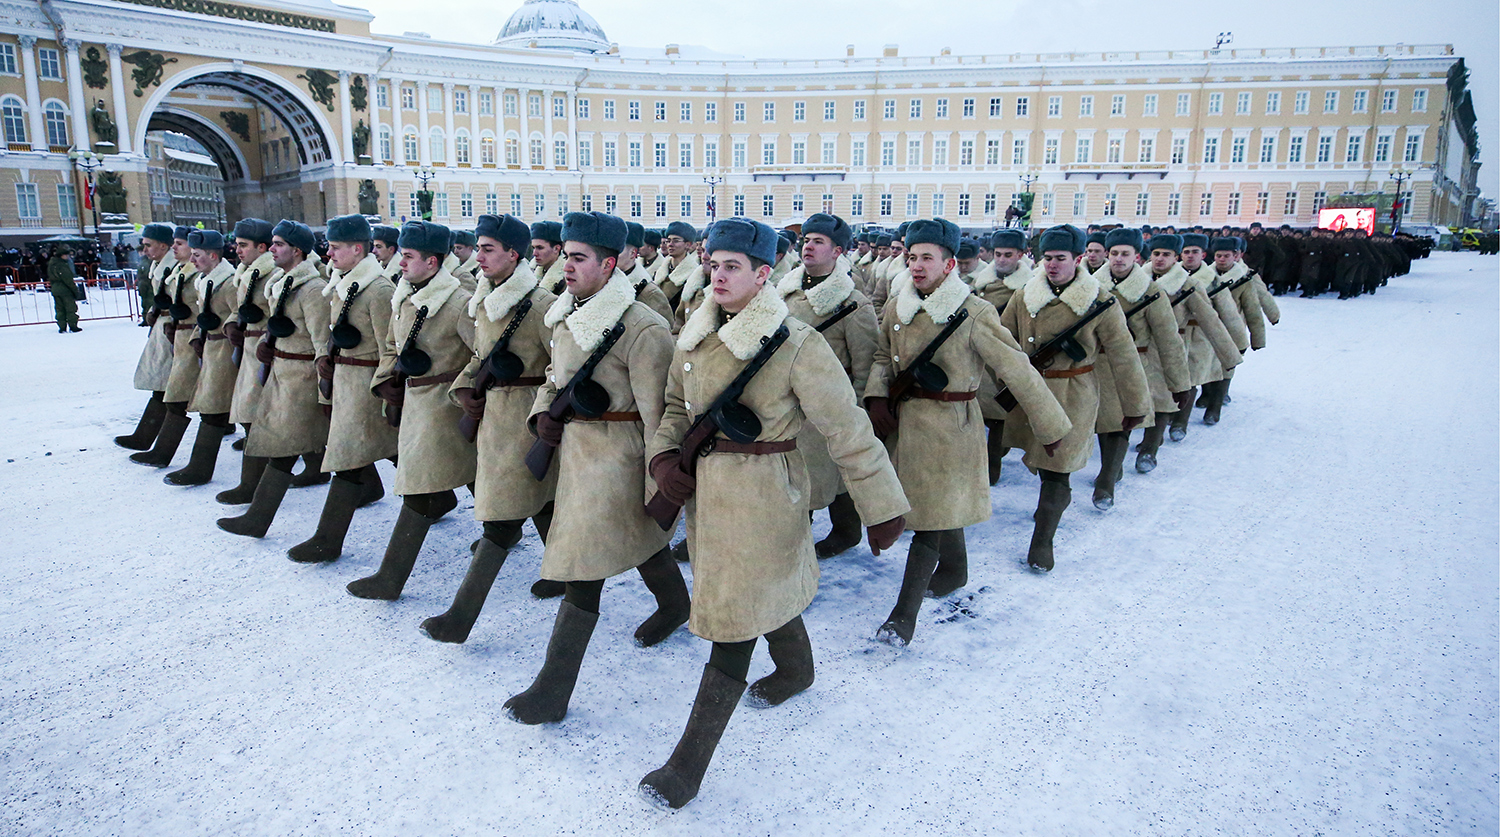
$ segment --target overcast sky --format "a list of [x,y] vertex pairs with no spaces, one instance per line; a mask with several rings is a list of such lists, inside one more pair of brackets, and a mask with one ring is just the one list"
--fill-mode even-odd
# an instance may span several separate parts
[[[628,47],[660,47],[671,42],[751,57],[842,57],[845,45],[854,44],[858,56],[878,55],[884,44],[899,44],[902,55],[931,55],[948,46],[957,54],[1033,52],[1201,49],[1213,47],[1216,33],[1231,30],[1235,48],[1451,43],[1466,60],[1479,123],[1482,167],[1479,182],[1487,197],[1500,196],[1500,6],[1493,0],[1326,2],[1286,0],[1235,3],[1232,8],[1179,0],[1145,4],[1083,0],[954,2],[897,0],[827,0],[810,7],[805,0],[757,0],[733,3],[674,0],[580,0],[582,7],[598,21],[610,39]],[[376,17],[371,26],[378,33],[422,31],[440,39],[480,43],[492,41],[521,0],[339,0],[371,11]]]

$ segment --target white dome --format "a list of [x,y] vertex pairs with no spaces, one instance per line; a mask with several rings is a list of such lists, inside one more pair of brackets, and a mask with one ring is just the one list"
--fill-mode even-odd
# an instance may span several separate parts
[[607,51],[610,45],[605,33],[596,21],[578,6],[576,0],[525,0],[523,6],[512,14],[495,41],[496,45],[522,48],[534,45],[539,48],[593,53]]

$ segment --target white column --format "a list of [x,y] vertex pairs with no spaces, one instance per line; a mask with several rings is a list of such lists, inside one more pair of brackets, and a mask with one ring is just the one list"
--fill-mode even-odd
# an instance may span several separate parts
[[[21,50],[22,68],[26,93],[31,135],[29,139],[33,149],[46,150],[47,146],[35,59],[35,47],[37,37],[29,35],[19,35],[19,41]],[[88,139],[86,134],[80,139],[84,144],[81,148],[88,148]]]
[[123,154],[132,152],[132,146],[121,58],[123,47],[119,44],[109,44],[106,48],[109,59],[110,73],[115,120],[118,130],[118,152]]
[[566,95],[568,114],[568,138],[569,170],[580,170],[578,159],[579,151],[577,136],[577,121],[576,90],[570,90]]
[[548,169],[554,168],[556,164],[553,144],[554,118],[552,103],[553,91],[549,90],[542,91],[545,137],[544,135],[544,160]]
[[376,166],[385,164],[385,158],[380,149],[381,120],[379,110],[378,101],[379,79],[371,73],[366,79],[368,90],[368,103],[369,107],[371,140],[370,155]]
[[344,161],[348,163],[356,163],[353,142],[353,124],[352,109],[350,103],[350,72],[342,69],[338,71],[342,140],[341,145],[343,152]]
[[432,162],[430,152],[428,104],[429,86],[425,81],[420,81],[417,87],[417,102],[419,113],[419,140],[418,144],[419,160],[422,166],[430,166]]
[[79,50],[81,41],[69,38],[62,41],[65,49],[66,71],[75,147],[80,150],[86,150],[91,147],[86,101],[84,95]]
[[391,88],[392,129],[393,137],[393,155],[396,165],[406,166],[408,162],[405,155],[404,134],[404,110],[401,105],[400,98],[403,82],[401,78],[393,76],[390,80]]
[[479,90],[479,86],[470,84],[468,88],[468,101],[470,120],[470,165],[479,169],[483,163],[478,162],[480,153]]
[[445,117],[446,164],[450,166],[456,166],[457,162],[456,149],[455,124],[453,93],[455,87],[454,83],[448,82],[443,84],[443,102]]
[[523,169],[529,169],[532,163],[529,148],[529,91],[523,88],[518,88],[518,111],[520,123],[520,161]]

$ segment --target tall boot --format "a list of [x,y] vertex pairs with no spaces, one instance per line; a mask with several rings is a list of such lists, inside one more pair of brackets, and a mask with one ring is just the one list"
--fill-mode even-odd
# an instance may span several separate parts
[[304,464],[303,470],[293,476],[291,485],[295,488],[306,487],[328,483],[330,475],[322,471],[324,452],[320,450],[303,454],[302,457]]
[[429,637],[440,642],[463,643],[468,637],[492,586],[508,554],[508,548],[486,538],[481,538],[464,579],[449,609],[444,613],[424,620],[420,627]]
[[1114,504],[1114,493],[1117,482],[1123,475],[1123,463],[1129,447],[1129,432],[1113,432],[1100,435],[1101,461],[1100,472],[1094,483],[1093,503],[1098,510],[1105,511],[1111,509]]
[[984,420],[987,431],[987,452],[989,484],[995,487],[1001,475],[1003,458],[1009,450],[1003,444],[1004,420]]
[[351,595],[364,599],[394,600],[399,597],[412,571],[428,531],[435,519],[419,512],[408,503],[403,504],[380,567],[376,574],[350,582],[346,588]]
[[803,618],[799,615],[784,625],[765,635],[770,656],[775,664],[775,670],[749,687],[749,703],[760,708],[776,706],[810,687],[814,681],[814,663],[812,649]]
[[939,559],[937,566],[928,585],[927,592],[932,597],[945,597],[967,584],[967,559],[965,530],[961,528],[944,531],[938,547]]
[[210,421],[200,416],[200,421],[190,460],[187,466],[175,472],[170,473],[163,479],[166,484],[181,486],[194,486],[208,484],[212,479],[215,471],[219,450],[223,439],[230,431],[230,427],[225,424]]
[[1038,506],[1034,516],[1035,526],[1028,555],[1028,565],[1036,570],[1051,572],[1054,566],[1053,540],[1063,513],[1070,503],[1071,495],[1068,474],[1043,470],[1041,474],[1041,485]]
[[385,496],[383,485],[377,466],[373,463],[361,469],[361,480],[362,492],[358,499],[357,507],[362,508],[379,501]]
[[136,428],[131,434],[115,437],[114,442],[121,447],[138,451],[145,451],[151,448],[166,416],[165,404],[163,400],[164,392],[153,392],[139,420]]
[[234,451],[243,451],[247,440],[251,425],[249,422],[240,424],[244,435],[232,442],[231,446]]
[[452,490],[438,492],[432,495],[425,513],[434,523],[456,508],[458,502],[456,492]]
[[1225,378],[1222,383],[1222,389],[1221,393],[1222,399],[1222,405],[1227,405],[1233,402],[1229,394],[1230,386],[1232,382],[1232,378]]
[[698,692],[686,727],[670,758],[664,766],[646,775],[640,782],[640,791],[649,801],[675,809],[682,807],[696,797],[708,765],[739,700],[747,685],[710,665],[705,665]]
[[[539,599],[555,598],[564,595],[566,587],[565,582],[543,579],[538,579],[532,586],[530,590],[531,595]],[[532,517],[533,524],[537,530],[540,540],[545,544],[549,535],[555,509],[554,503],[549,502],[542,510]]]
[[846,492],[837,495],[827,509],[833,526],[827,537],[815,544],[815,554],[820,559],[830,558],[859,545],[862,534],[862,524],[855,506],[850,495]]
[[677,542],[671,546],[671,553],[674,560],[680,563],[689,563],[691,555],[688,548],[686,538]]
[[257,486],[250,506],[241,516],[218,519],[217,525],[222,529],[233,534],[256,538],[264,537],[275,517],[291,481],[290,463],[285,470],[274,466],[265,468]]
[[916,532],[910,545],[902,583],[896,604],[887,620],[878,630],[875,639],[900,647],[908,646],[915,631],[915,624],[924,595],[940,557],[941,532]]
[[219,493],[215,498],[218,503],[228,505],[237,505],[251,503],[269,461],[268,457],[256,457],[243,454],[240,482],[236,487]]
[[1205,385],[1204,390],[1208,400],[1203,417],[1204,425],[1213,426],[1219,423],[1227,381],[1220,381]]
[[1168,438],[1174,442],[1181,441],[1186,435],[1193,408],[1193,388],[1189,388],[1188,405],[1174,413],[1171,420],[1168,434]]
[[191,421],[186,414],[168,410],[152,448],[148,451],[132,454],[129,459],[138,464],[160,468],[169,466]]
[[1153,426],[1144,429],[1142,442],[1137,446],[1138,455],[1135,464],[1136,471],[1143,474],[1151,472],[1157,465],[1156,457],[1164,437],[1166,429],[1174,414],[1169,412],[1156,412]]
[[288,556],[293,561],[301,563],[317,563],[333,561],[340,557],[346,535],[359,500],[365,490],[363,485],[341,477],[331,479],[329,489],[316,531],[312,537],[288,550]]
[[663,548],[637,568],[645,584],[656,599],[658,609],[636,629],[634,636],[636,643],[641,647],[650,647],[664,640],[688,621],[690,613],[690,597],[680,570],[670,554],[670,550]]
[[599,615],[585,611],[564,600],[560,605],[542,668],[529,688],[505,701],[503,706],[515,721],[531,725],[561,721],[565,717],[579,671]]

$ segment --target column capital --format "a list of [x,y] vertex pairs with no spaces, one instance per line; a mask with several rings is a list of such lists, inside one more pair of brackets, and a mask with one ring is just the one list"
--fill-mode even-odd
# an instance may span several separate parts
[[451,93],[455,87],[455,83],[451,82],[444,82],[442,86],[446,94],[447,93]]
[[119,57],[123,52],[124,46],[121,44],[112,43],[110,44],[106,44],[106,48],[107,54],[113,57]]
[[38,39],[36,36],[27,34],[22,34],[18,36],[18,41],[23,49],[29,51],[33,49]]
[[350,78],[351,74],[350,70],[345,69],[341,69],[337,71],[338,78],[342,81],[346,81]]
[[82,42],[80,39],[70,38],[64,38],[61,42],[67,51],[71,53],[76,53],[81,46]]

